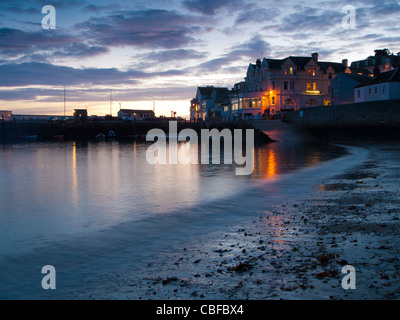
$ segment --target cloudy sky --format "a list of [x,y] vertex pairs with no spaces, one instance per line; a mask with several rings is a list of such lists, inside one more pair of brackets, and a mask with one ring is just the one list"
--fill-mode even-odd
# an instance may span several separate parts
[[[189,102],[195,95],[197,86],[211,85],[231,87],[244,78],[248,65],[261,57],[282,58],[292,55],[310,56],[312,52],[318,52],[322,61],[360,60],[372,55],[375,48],[387,48],[395,53],[400,52],[400,5],[398,0],[328,0],[324,1],[294,0],[136,0],[124,1],[102,0],[0,0],[0,110],[11,110],[17,114],[62,114],[64,105],[64,86],[66,87],[67,113],[71,115],[74,108],[88,108],[90,114],[104,115],[110,112],[110,90],[112,90],[114,116],[120,107],[129,108],[152,109],[155,100],[157,115],[169,115],[172,110],[183,116],[188,114]],[[41,13],[44,5],[53,5],[56,10],[56,30],[42,29],[42,19],[47,15]],[[342,20],[347,15],[341,11],[347,4],[356,8],[356,30],[342,28]]]

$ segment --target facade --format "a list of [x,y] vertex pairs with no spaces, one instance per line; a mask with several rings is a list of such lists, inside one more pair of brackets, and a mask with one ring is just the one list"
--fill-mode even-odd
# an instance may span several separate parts
[[[196,96],[191,102],[190,112],[192,121],[206,120],[233,121],[243,119],[264,119],[277,114],[318,106],[328,106],[332,104],[342,104],[381,99],[396,99],[400,93],[397,82],[397,73],[392,73],[394,78],[390,80],[380,74],[382,70],[389,70],[393,71],[400,67],[400,53],[396,56],[386,50],[375,50],[375,56],[362,61],[356,61],[349,66],[346,59],[340,63],[320,61],[318,53],[314,53],[308,57],[300,56],[292,56],[282,59],[258,59],[255,64],[249,64],[244,82],[236,83],[230,92],[227,88],[216,88],[212,86],[198,87]],[[372,86],[379,86],[380,88],[364,88],[365,82]],[[375,75],[379,83],[370,82]],[[377,95],[373,94],[377,89]]]
[[[230,98],[228,96],[229,92],[228,88],[224,88],[211,86],[205,87],[198,87],[195,99],[191,100],[194,104],[194,108],[191,107],[191,114],[190,118],[199,121],[211,120],[222,121],[222,113],[221,106],[226,104],[226,100]],[[193,109],[194,111],[197,105],[198,111],[193,115]]]
[[281,60],[264,58],[263,61],[258,60],[255,65],[251,64],[248,69],[246,79],[247,93],[243,98],[243,103],[245,108],[251,106],[256,109],[259,115],[265,116],[288,111],[298,110],[302,108],[325,105],[330,105],[330,82],[338,74],[346,70],[347,66],[347,61],[345,60],[341,63],[319,61],[319,56],[317,52],[308,57],[291,56]]
[[391,53],[388,49],[377,49],[374,56],[371,56],[363,60],[353,62],[351,66],[355,68],[364,69],[368,70],[372,74],[377,73],[377,70],[382,73],[383,72],[389,71],[400,67],[400,52],[395,55]]
[[354,88],[372,79],[367,75],[355,73],[352,73],[351,70],[348,70],[339,74],[331,81],[331,104],[333,105],[354,103]]
[[377,74],[376,76],[363,84],[356,87],[354,91],[354,101],[359,102],[378,101],[396,99],[400,99],[400,69],[397,68],[390,71],[385,72]]
[[121,109],[118,113],[118,118],[121,119],[140,120],[150,119],[155,117],[155,114],[153,110],[143,110],[125,109]]

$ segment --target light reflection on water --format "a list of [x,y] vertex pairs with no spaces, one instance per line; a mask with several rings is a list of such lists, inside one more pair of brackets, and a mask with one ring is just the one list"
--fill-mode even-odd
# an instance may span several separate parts
[[0,146],[0,232],[1,236],[0,253],[8,253],[49,241],[60,235],[66,235],[103,229],[115,224],[143,218],[151,214],[165,214],[173,210],[182,210],[183,215],[195,204],[214,201],[241,191],[254,181],[274,179],[280,175],[336,157],[341,154],[341,149],[329,145],[290,143],[285,144],[275,143],[255,148],[254,153],[255,164],[253,176],[235,176],[235,165],[149,165],[146,160],[146,151],[149,145],[145,143],[131,143],[105,142],[97,143],[67,142],[65,143],[37,143],[6,145]]

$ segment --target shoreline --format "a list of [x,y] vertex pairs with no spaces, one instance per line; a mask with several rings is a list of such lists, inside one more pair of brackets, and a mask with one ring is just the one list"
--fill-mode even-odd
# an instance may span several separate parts
[[[250,215],[246,225],[235,224],[219,228],[220,234],[212,233],[205,239],[197,239],[200,243],[192,247],[184,247],[167,261],[162,259],[163,263],[149,262],[147,272],[138,279],[130,278],[131,283],[103,296],[85,296],[89,299],[109,298],[116,299],[160,300],[167,299],[266,300],[285,299],[320,300],[353,299],[398,299],[400,295],[400,260],[396,258],[400,250],[400,217],[395,201],[399,198],[400,189],[390,189],[400,175],[400,168],[394,164],[391,158],[394,154],[400,157],[400,149],[390,145],[385,146],[364,146],[369,150],[368,158],[352,168],[338,175],[324,179],[311,195],[286,201],[259,215]],[[357,290],[346,290],[342,289],[341,282],[345,274],[340,274],[344,265],[354,265],[357,273]],[[386,177],[394,172],[392,165],[399,169],[391,182]]]
[[[145,237],[132,236],[133,227],[137,227],[135,222],[126,223],[101,232],[83,247],[79,236],[66,243],[61,241],[36,250],[29,254],[13,257],[8,261],[3,261],[0,267],[11,268],[29,260],[32,265],[44,265],[46,257],[51,257],[59,269],[57,282],[60,289],[53,293],[31,291],[30,277],[40,284],[40,274],[27,274],[23,269],[11,275],[6,268],[4,274],[10,276],[8,297],[20,299],[23,292],[31,298],[50,299],[183,300],[203,300],[354,299],[398,299],[400,292],[400,266],[397,257],[400,250],[400,226],[396,200],[400,193],[398,181],[400,177],[400,149],[396,144],[349,146],[351,154],[327,161],[318,166],[305,168],[270,183],[254,186],[231,198],[214,201],[211,207],[207,205],[192,209],[166,226],[161,218],[150,223],[151,228],[141,231]],[[357,291],[344,291],[341,287],[343,263],[354,265],[357,272]],[[244,213],[241,199],[249,200],[248,212]],[[15,283],[15,279],[27,278],[27,282]],[[162,234],[156,232],[159,228],[164,230]]]

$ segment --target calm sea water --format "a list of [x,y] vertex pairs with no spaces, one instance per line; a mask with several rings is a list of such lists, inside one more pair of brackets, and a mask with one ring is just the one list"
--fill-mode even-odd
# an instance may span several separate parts
[[251,176],[240,177],[235,175],[234,165],[149,165],[146,160],[146,150],[150,144],[143,143],[68,143],[33,143],[8,145],[0,147],[0,236],[0,255],[29,250],[60,236],[103,229],[125,221],[139,220],[152,215],[162,215],[198,204],[235,194],[256,181],[274,179],[280,175],[325,161],[342,154],[342,149],[324,144],[307,143],[299,144],[271,144],[254,148],[255,170]]
[[[213,228],[225,225],[237,217],[246,216],[268,206],[277,194],[286,196],[289,191],[294,197],[299,190],[304,190],[323,174],[333,172],[337,168],[350,163],[343,155],[347,153],[343,148],[322,143],[298,141],[294,142],[274,143],[254,148],[255,171],[251,176],[235,176],[235,165],[150,165],[146,160],[146,154],[149,144],[108,142],[94,143],[28,143],[0,146],[0,299],[55,298],[74,297],[83,290],[94,291],[97,297],[103,290],[98,291],[99,286],[112,291],[114,280],[108,279],[105,275],[134,272],[137,277],[146,269],[146,261],[153,259],[156,252],[173,250],[197,232],[203,237]],[[41,268],[48,264],[56,266],[59,286],[54,294],[41,289]],[[338,157],[339,163],[335,162],[327,161]]]

